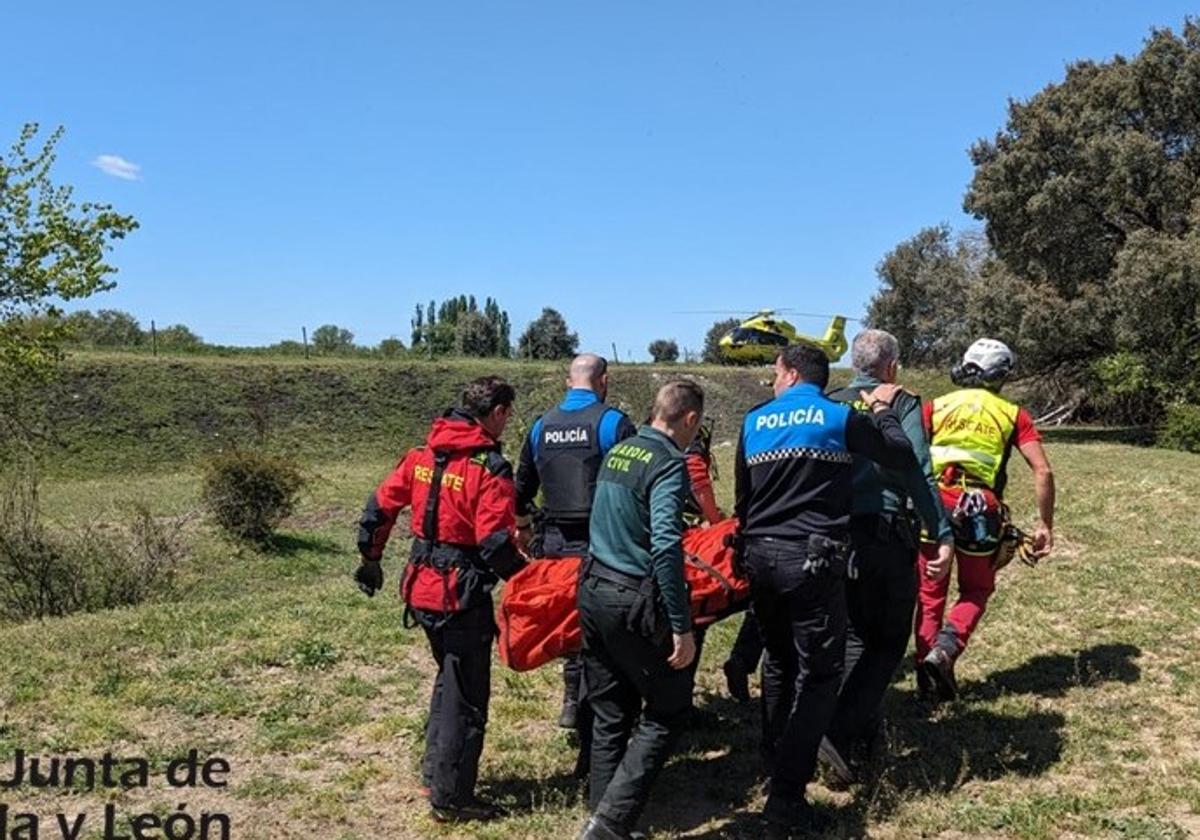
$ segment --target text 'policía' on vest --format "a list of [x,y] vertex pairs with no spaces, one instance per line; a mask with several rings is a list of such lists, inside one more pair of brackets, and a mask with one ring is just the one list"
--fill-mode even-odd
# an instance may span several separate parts
[[579,427],[548,429],[544,431],[543,438],[547,444],[564,444],[579,443],[586,444],[590,442],[590,429],[584,425]]
[[763,414],[757,417],[755,424],[755,431],[760,431],[764,429],[773,429],[784,428],[795,425],[805,425],[809,424],[824,425],[825,417],[823,409],[812,405],[788,411],[782,411]]

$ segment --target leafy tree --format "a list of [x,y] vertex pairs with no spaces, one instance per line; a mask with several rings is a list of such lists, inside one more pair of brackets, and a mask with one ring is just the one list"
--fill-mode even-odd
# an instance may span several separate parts
[[[37,123],[26,124],[8,153],[0,158],[0,367],[6,375],[17,379],[47,375],[59,356],[65,330],[53,301],[66,301],[84,298],[114,286],[111,276],[117,269],[104,261],[113,241],[121,239],[138,227],[133,217],[116,213],[109,205],[87,202],[77,205],[72,199],[72,187],[54,183],[50,175],[63,129],[54,130],[38,150],[30,148],[40,132]],[[30,330],[26,322],[40,315],[50,316],[39,329]]]
[[157,331],[157,339],[159,346],[168,349],[187,349],[201,346],[203,342],[200,337],[183,324],[174,324]]
[[547,306],[536,319],[530,322],[520,337],[518,344],[518,353],[521,358],[551,360],[570,358],[576,354],[579,342],[578,335],[569,331],[568,326],[560,312]]
[[711,364],[727,364],[728,360],[721,353],[720,341],[728,332],[738,326],[741,322],[738,318],[733,317],[714,322],[706,334],[701,357],[703,362]]
[[1181,295],[1195,292],[1188,261],[1194,258],[1193,238],[1200,220],[1200,23],[1188,19],[1179,36],[1166,29],[1152,31],[1139,55],[1104,62],[1082,61],[1070,66],[1063,81],[1050,85],[1026,102],[1010,102],[1007,124],[992,140],[979,141],[970,152],[976,170],[964,206],[985,222],[989,242],[1014,277],[1008,294],[1019,306],[1021,344],[1037,349],[1030,360],[1036,370],[1052,370],[1083,383],[1095,371],[1128,371],[1135,361],[1164,397],[1196,392],[1194,363],[1187,365],[1188,342],[1196,331],[1195,311]]
[[958,356],[971,340],[964,317],[967,292],[972,280],[978,273],[982,259],[977,243],[968,237],[954,238],[947,225],[924,229],[898,245],[882,259],[876,269],[881,286],[868,305],[867,322],[872,327],[886,330],[896,336],[905,362],[913,365],[942,366]]
[[510,353],[510,322],[508,314],[491,297],[487,298],[482,309],[473,295],[460,295],[441,302],[430,301],[428,309],[423,311],[419,304],[413,322],[414,347],[421,346],[432,355],[454,354],[483,357],[507,357]]
[[477,312],[469,312],[460,315],[455,327],[455,352],[459,355],[465,356],[488,357],[498,355],[495,329],[485,316]]
[[403,342],[399,339],[395,337],[390,337],[382,340],[379,345],[378,350],[380,355],[386,358],[394,358],[403,354],[405,349]]
[[67,316],[64,323],[71,338],[80,343],[98,347],[134,347],[145,343],[146,336],[137,319],[129,313],[120,310],[104,309],[96,312],[80,311]]
[[661,363],[673,363],[677,361],[679,357],[679,349],[677,343],[672,339],[658,339],[649,343],[648,351],[654,362]]
[[412,327],[411,340],[411,345],[414,349],[418,347],[423,343],[424,337],[424,313],[422,305],[418,303],[415,308],[415,313],[411,323]]
[[327,354],[343,352],[352,348],[354,336],[350,330],[331,324],[324,324],[312,332],[312,344],[318,353]]

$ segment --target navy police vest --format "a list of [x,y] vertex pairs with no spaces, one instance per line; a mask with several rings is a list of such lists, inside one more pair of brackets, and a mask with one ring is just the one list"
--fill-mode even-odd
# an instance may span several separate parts
[[555,408],[543,415],[535,464],[542,486],[546,518],[552,522],[586,522],[590,515],[596,480],[603,459],[599,439],[600,422],[609,407],[600,401],[574,412]]

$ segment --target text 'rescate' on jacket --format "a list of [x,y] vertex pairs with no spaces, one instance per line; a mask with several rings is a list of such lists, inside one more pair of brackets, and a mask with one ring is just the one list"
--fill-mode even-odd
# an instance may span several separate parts
[[[511,465],[502,456],[499,444],[473,417],[454,409],[433,422],[425,443],[408,451],[395,469],[369,497],[359,523],[358,544],[361,555],[370,560],[380,559],[398,515],[406,508],[412,509],[411,530],[415,540],[455,546],[477,558],[484,573],[507,578],[524,564],[510,537],[515,525],[515,496]],[[437,507],[436,534],[426,534],[423,520],[435,472],[435,460],[440,453],[445,457]]]

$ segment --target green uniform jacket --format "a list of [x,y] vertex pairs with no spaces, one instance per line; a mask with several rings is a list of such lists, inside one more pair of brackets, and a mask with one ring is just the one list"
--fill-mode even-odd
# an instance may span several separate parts
[[[950,522],[942,504],[940,495],[932,469],[929,445],[923,424],[920,400],[902,391],[897,397],[894,407],[900,417],[903,429],[910,442],[918,463],[918,469],[903,472],[879,466],[865,459],[854,458],[852,514],[893,514],[898,512],[906,498],[911,498],[928,534],[938,540],[949,539],[952,534]],[[882,383],[873,377],[857,374],[845,388],[856,391],[861,390],[870,391]]]
[[590,523],[590,553],[595,560],[617,571],[636,577],[654,576],[674,633],[686,633],[691,627],[688,599],[683,574],[682,536],[685,501],[689,487],[684,454],[668,436],[649,426],[642,426],[636,435],[617,444],[608,452],[598,475]]

